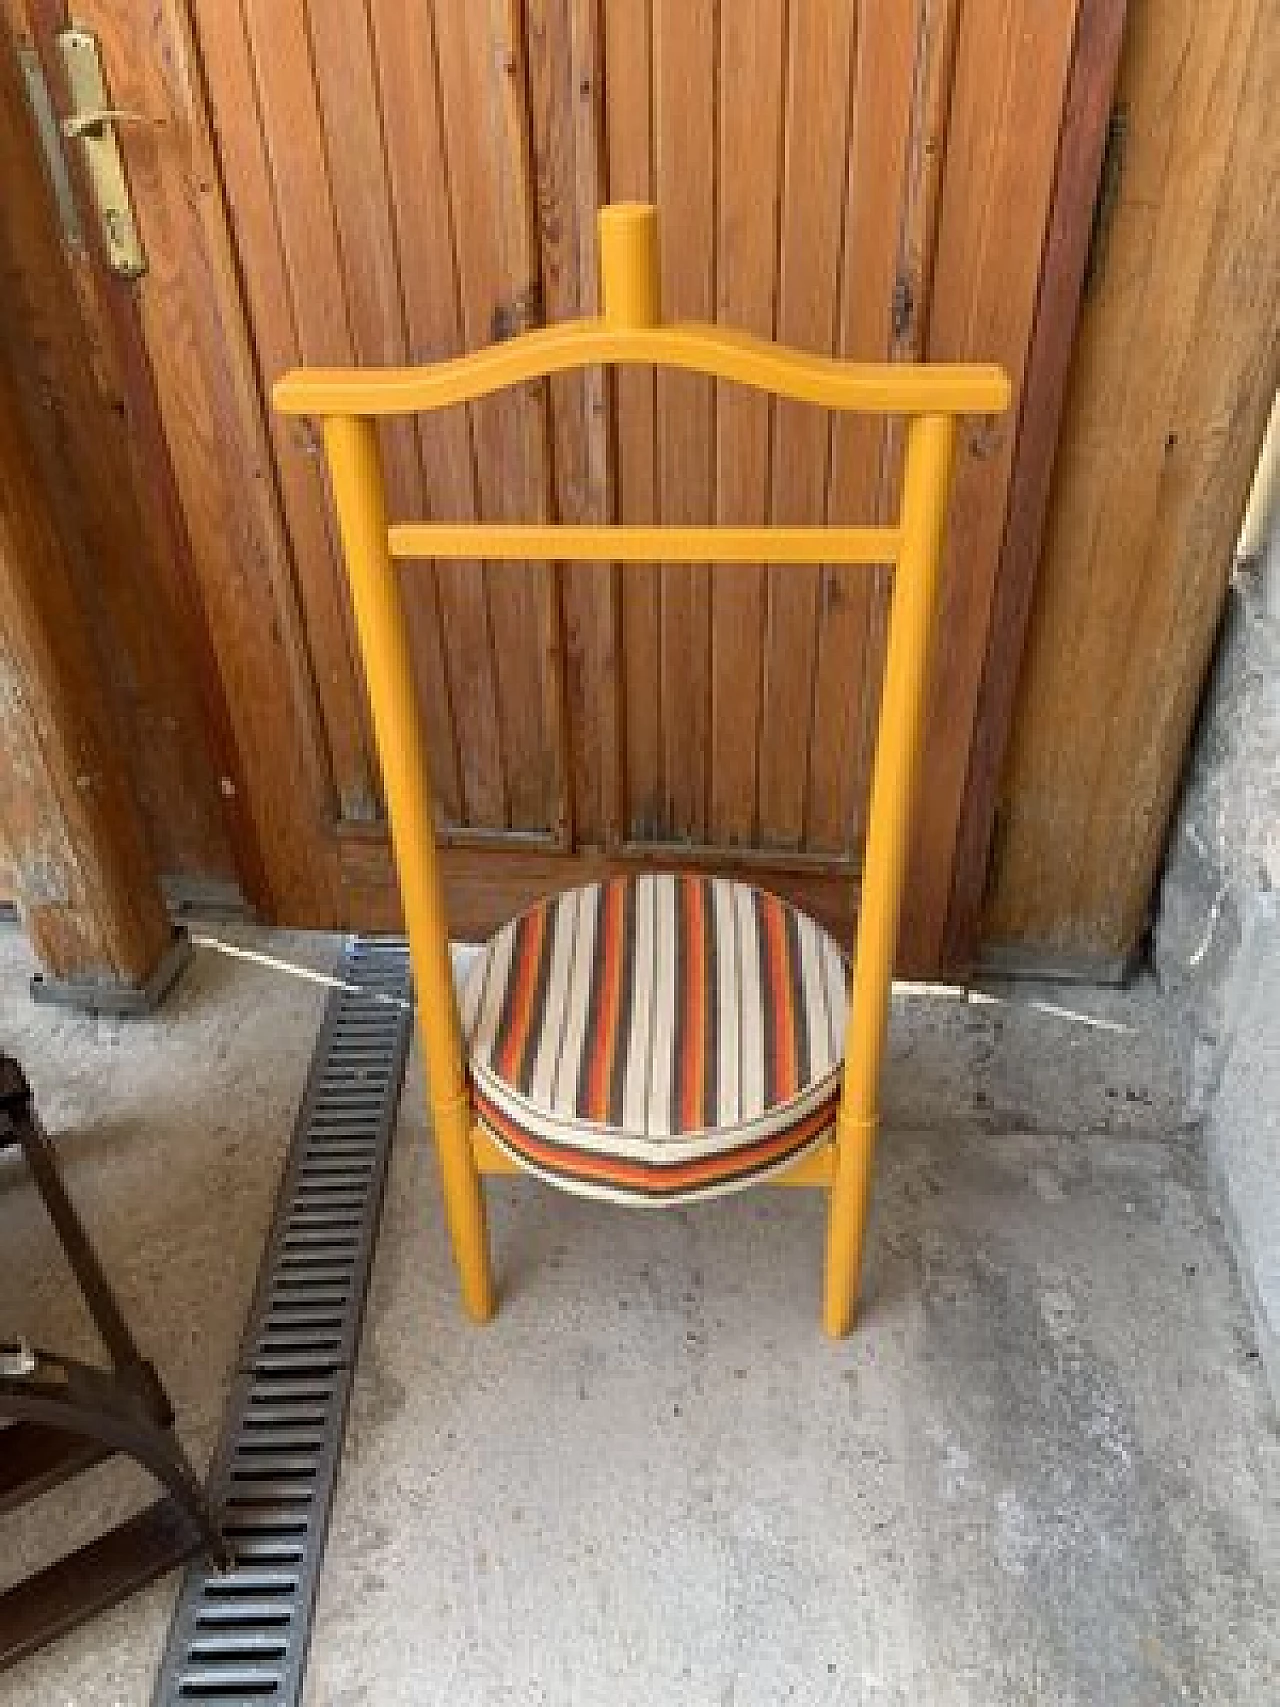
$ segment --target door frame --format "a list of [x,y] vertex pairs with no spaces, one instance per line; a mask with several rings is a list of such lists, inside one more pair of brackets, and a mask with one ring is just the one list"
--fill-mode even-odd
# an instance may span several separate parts
[[1018,433],[1018,449],[1011,483],[964,796],[942,952],[943,971],[958,975],[972,966],[979,954],[983,913],[997,829],[1002,766],[1015,711],[1020,670],[1038,570],[1059,431],[1088,264],[1127,13],[1127,0],[1081,0],[1060,134],[1052,215],[1044,253]]

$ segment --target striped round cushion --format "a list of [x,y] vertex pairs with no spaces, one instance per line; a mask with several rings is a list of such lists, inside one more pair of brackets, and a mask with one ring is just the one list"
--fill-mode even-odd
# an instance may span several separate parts
[[624,876],[550,897],[497,932],[473,967],[461,997],[477,1114],[498,1145],[525,1168],[575,1192],[639,1203],[683,1201],[745,1186],[822,1142],[831,1131],[839,1089],[846,996],[845,965],[836,943],[818,924],[778,898],[743,884],[697,876]]

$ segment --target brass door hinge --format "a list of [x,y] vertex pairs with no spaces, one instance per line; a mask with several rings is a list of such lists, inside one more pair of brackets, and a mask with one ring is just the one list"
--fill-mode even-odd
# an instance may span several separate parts
[[19,41],[16,48],[30,107],[55,203],[64,241],[74,249],[82,248],[84,238],[62,137],[42,65],[35,47],[26,41]]

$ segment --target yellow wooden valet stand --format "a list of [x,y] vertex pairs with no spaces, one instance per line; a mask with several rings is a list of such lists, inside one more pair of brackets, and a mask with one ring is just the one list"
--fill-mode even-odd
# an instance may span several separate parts
[[[405,912],[448,1222],[467,1312],[483,1321],[495,1310],[481,1175],[527,1170],[576,1192],[643,1204],[688,1200],[766,1180],[828,1190],[824,1325],[842,1336],[851,1324],[863,1251],[893,962],[925,718],[927,672],[958,415],[1004,411],[1009,380],[996,366],[854,363],[798,352],[711,325],[661,322],[655,209],[623,203],[599,213],[604,315],[529,332],[492,348],[417,369],[298,370],[274,386],[274,405],[285,414],[320,417],[356,617]],[[595,563],[893,564],[893,591],[851,991],[846,1005],[841,955],[821,928],[770,895],[706,877],[621,877],[555,898],[497,933],[458,1005],[436,847],[428,755],[395,559],[446,558]],[[585,526],[389,522],[375,420],[453,406],[554,373],[602,363],[670,366],[826,408],[908,417],[900,515],[895,526]]]

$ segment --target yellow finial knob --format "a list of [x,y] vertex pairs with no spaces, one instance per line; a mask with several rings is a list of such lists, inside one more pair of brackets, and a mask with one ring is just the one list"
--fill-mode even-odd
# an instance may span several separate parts
[[647,203],[623,202],[601,207],[598,216],[604,322],[613,328],[632,328],[657,325],[661,320],[657,217],[656,206]]

